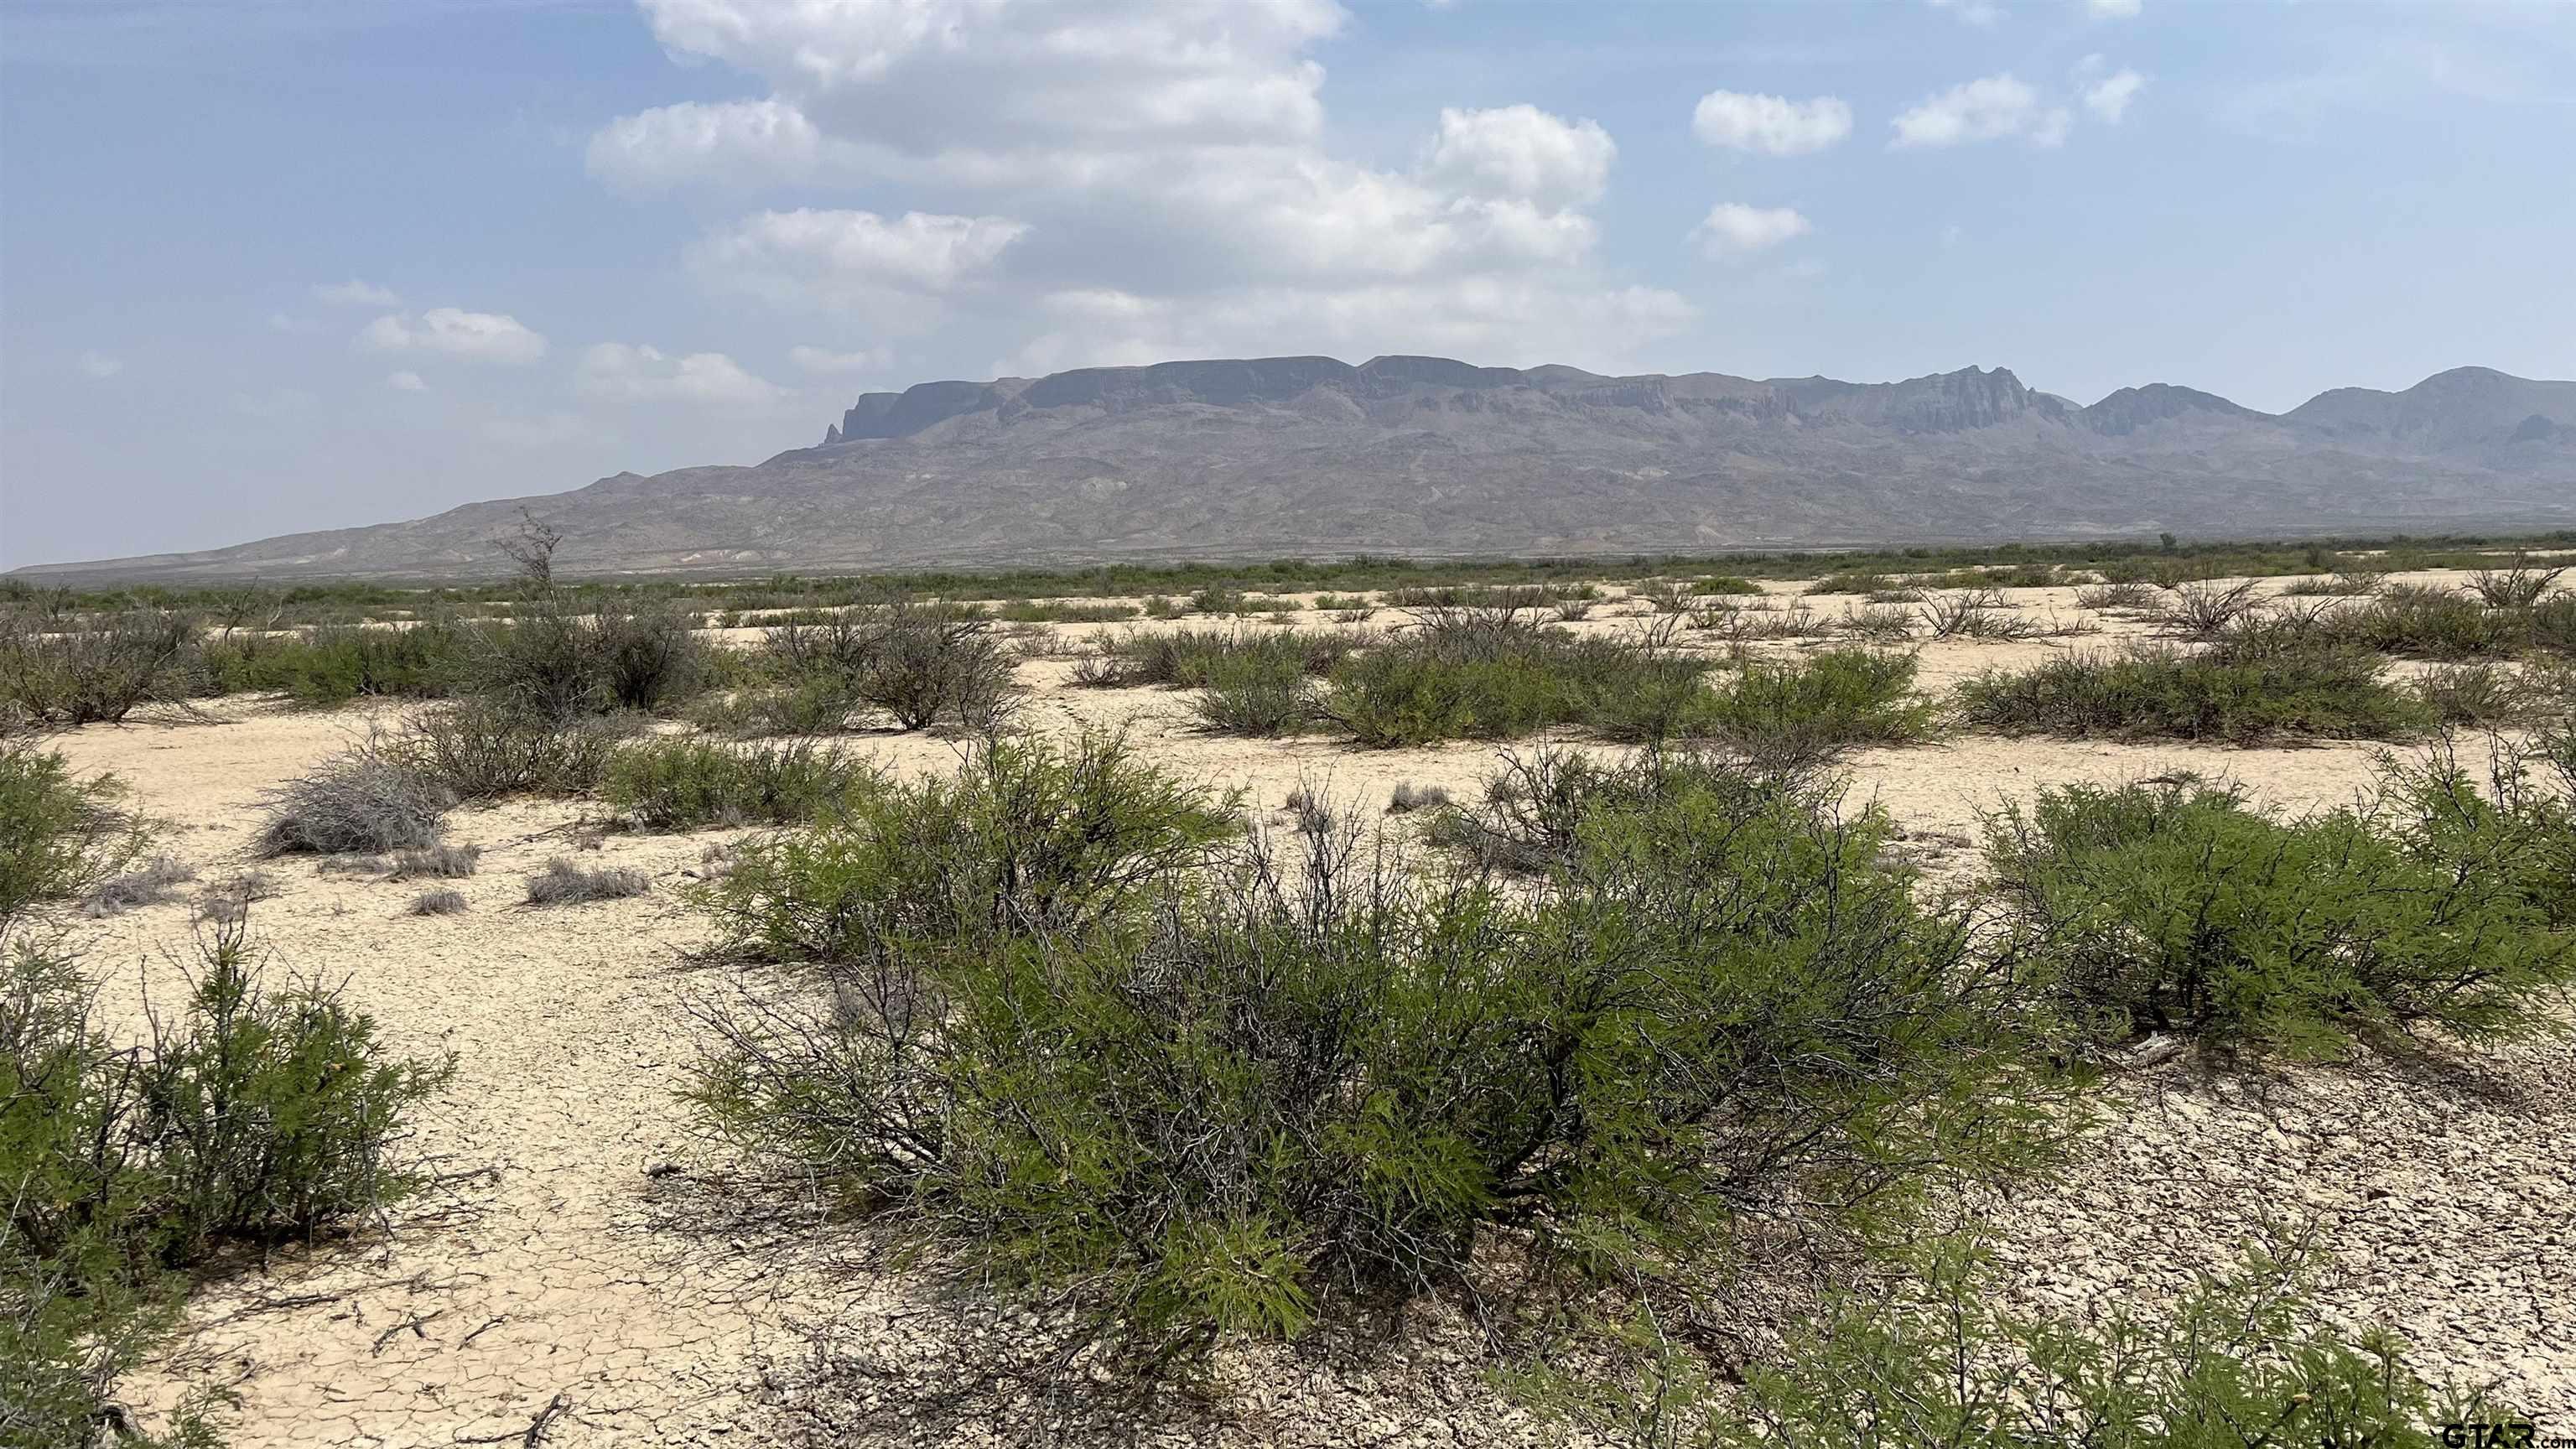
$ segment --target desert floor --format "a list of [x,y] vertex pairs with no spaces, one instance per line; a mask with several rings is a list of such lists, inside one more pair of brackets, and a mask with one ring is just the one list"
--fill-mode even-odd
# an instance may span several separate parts
[[[413,1144],[444,1180],[358,1242],[287,1252],[211,1283],[193,1299],[177,1345],[143,1388],[164,1405],[189,1384],[236,1393],[232,1444],[519,1445],[542,1415],[547,1445],[772,1443],[805,1432],[865,1443],[1088,1442],[1127,1437],[1075,1405],[1021,1404],[996,1417],[942,1402],[942,1318],[904,1271],[866,1260],[863,1244],[818,1228],[790,1187],[734,1185],[674,1096],[695,1049],[690,1005],[764,983],[688,957],[704,930],[676,899],[717,833],[659,835],[585,829],[579,801],[456,811],[449,838],[484,850],[462,916],[405,915],[414,886],[248,858],[263,791],[304,771],[366,728],[365,712],[303,713],[258,701],[224,705],[211,720],[87,728],[58,741],[77,768],[115,771],[206,884],[257,866],[277,884],[251,917],[277,971],[341,980],[399,1051],[454,1054],[457,1074]],[[2123,1078],[2110,1118],[2063,1176],[2006,1206],[2006,1254],[2027,1294],[2071,1305],[2143,1305],[2226,1263],[2262,1221],[2316,1224],[2336,1263],[2321,1302],[2339,1318],[2387,1320],[2411,1339],[2428,1374],[2494,1382],[2544,1426],[2576,1423],[2576,1049],[2564,1036],[2469,1056],[2439,1048],[2328,1067],[2221,1072],[2184,1058]],[[1437,1314],[1372,1353],[1270,1352],[1231,1360],[1234,1392],[1132,1428],[1142,1442],[1436,1445],[1537,1441],[1541,1431],[1485,1382],[1466,1337]],[[1852,759],[1850,794],[1890,810],[1937,882],[1973,872],[1979,812],[2047,781],[2125,781],[2184,769],[2234,779],[2286,810],[2344,803],[2369,783],[2374,749],[2146,747],[1959,736]],[[1255,814],[1274,813],[1303,784],[1374,816],[1401,780],[1471,793],[1498,753],[1488,744],[1374,753],[1322,740],[1254,742],[1199,733],[1182,694],[1068,688],[1069,660],[1026,661],[1030,724],[1049,733],[1116,721],[1173,772],[1245,791]],[[72,927],[111,1014],[128,1023],[176,994],[191,945],[191,904],[183,899]],[[595,840],[598,860],[647,872],[656,889],[635,899],[539,910],[522,905],[523,877]],[[2103,638],[1923,647],[1923,689],[2118,636],[2116,620]],[[942,770],[956,758],[949,742],[888,733],[849,741],[900,770]],[[818,1323],[860,1371],[818,1391],[805,1369]],[[2079,616],[2070,590],[2014,590],[2021,610]],[[1633,627],[1630,605],[1612,600],[1580,628]]]

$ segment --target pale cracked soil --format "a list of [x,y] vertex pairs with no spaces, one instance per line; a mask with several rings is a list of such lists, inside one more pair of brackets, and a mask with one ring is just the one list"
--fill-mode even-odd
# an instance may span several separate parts
[[[228,1438],[236,1446],[520,1444],[540,1417],[548,1446],[769,1443],[802,1435],[846,1442],[1162,1442],[1435,1445],[1537,1442],[1541,1430],[1487,1384],[1465,1333],[1435,1309],[1398,1339],[1353,1352],[1237,1355],[1229,1397],[1121,1434],[1115,1412],[1060,1413],[1041,1403],[984,1419],[919,1404],[942,1320],[913,1284],[800,1217],[792,1197],[750,1197],[691,1135],[677,1092],[694,1051],[689,1005],[735,984],[685,957],[703,932],[676,900],[715,833],[600,835],[596,856],[579,851],[578,803],[519,803],[454,813],[448,838],[484,849],[462,916],[405,915],[418,884],[318,873],[310,862],[267,862],[281,893],[251,914],[276,970],[341,979],[398,1052],[453,1055],[457,1071],[411,1145],[444,1180],[357,1241],[284,1251],[198,1291],[177,1344],[135,1392],[150,1406],[207,1384],[237,1395]],[[2496,1384],[2548,1426],[2576,1421],[2576,1056],[2564,1038],[2468,1058],[2436,1050],[2339,1066],[2221,1074],[2184,1060],[2129,1078],[2072,1172],[2005,1205],[2003,1250],[2026,1296],[2077,1309],[2152,1304],[2229,1261],[2261,1220],[2320,1223],[2338,1269],[2321,1302],[2336,1317],[2390,1321],[2435,1371]],[[2049,781],[2116,782],[2185,769],[2230,777],[2287,810],[2345,802],[2369,781],[2368,747],[2231,750],[1955,738],[1857,758],[1851,788],[1889,809],[1936,880],[1972,871],[1978,812]],[[245,868],[261,791],[304,771],[365,728],[361,711],[303,714],[251,702],[217,710],[217,722],[88,728],[58,741],[75,766],[122,776],[206,884]],[[1471,793],[1496,756],[1490,745],[1369,753],[1318,740],[1255,743],[1195,733],[1182,695],[1066,689],[1066,661],[1024,663],[1039,729],[1123,720],[1149,753],[1179,774],[1245,790],[1256,812],[1274,812],[1303,783],[1374,814],[1399,780]],[[175,1000],[192,927],[185,899],[72,927],[111,1016],[133,1025],[145,1000]],[[522,906],[523,878],[559,854],[646,871],[655,890],[637,899],[544,909]],[[1933,692],[1982,667],[2015,665],[2097,640],[1927,647],[1921,683]],[[831,1323],[841,1362],[878,1365],[883,1378],[819,1403],[802,1373],[812,1324]],[[903,770],[947,768],[953,747],[924,737],[861,736],[852,743]],[[2015,591],[2026,607],[2072,613],[2067,591]],[[1624,605],[1606,605],[1585,629],[1624,628]]]

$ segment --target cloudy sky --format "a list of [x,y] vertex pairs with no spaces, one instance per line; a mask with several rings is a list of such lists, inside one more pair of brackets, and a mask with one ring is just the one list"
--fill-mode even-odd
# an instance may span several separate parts
[[424,514],[477,498],[557,491],[618,471],[753,460],[812,441],[859,391],[1190,356],[1430,352],[1482,363],[1882,380],[1984,364],[2084,402],[2129,382],[2179,381],[2280,410],[2329,385],[2400,387],[2456,364],[2576,377],[2576,2],[2196,0],[1782,0],[0,0],[0,565],[195,547]]

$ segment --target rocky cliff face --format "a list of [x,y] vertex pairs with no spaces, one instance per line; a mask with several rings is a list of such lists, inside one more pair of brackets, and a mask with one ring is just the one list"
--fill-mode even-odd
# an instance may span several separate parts
[[754,465],[615,476],[567,494],[473,505],[432,518],[167,556],[24,572],[176,581],[364,574],[437,579],[492,573],[502,565],[490,544],[524,505],[566,533],[562,566],[583,572],[826,570],[1375,551],[1430,555],[1647,551],[2176,533],[2194,536],[2576,526],[2576,383],[2528,381],[2477,368],[2441,374],[2401,393],[2342,388],[2278,417],[2167,383],[2123,389],[2086,408],[2028,387],[2009,370],[1973,368],[1886,384],[1699,374],[1610,377],[1564,367],[1491,368],[1435,357],[1390,356],[1354,366],[1323,356],[1197,361],[919,386],[863,396],[812,446]]

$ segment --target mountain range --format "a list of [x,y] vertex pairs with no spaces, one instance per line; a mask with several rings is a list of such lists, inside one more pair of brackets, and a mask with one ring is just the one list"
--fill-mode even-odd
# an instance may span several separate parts
[[714,575],[1382,553],[1422,556],[1612,553],[2176,535],[2201,538],[2576,527],[2576,381],[2532,381],[2473,366],[2439,373],[2401,392],[2337,388],[2277,416],[2169,383],[2121,389],[2087,407],[2025,386],[2010,370],[1974,368],[1883,384],[1711,374],[1606,376],[1567,367],[1496,368],[1431,357],[1385,356],[1357,366],[1322,357],[1189,361],[977,382],[944,381],[860,397],[820,442],[756,464],[618,474],[566,493],[470,504],[425,519],[286,536],[224,548],[20,570],[23,576],[187,582],[350,576],[429,580],[486,576],[506,567],[490,540],[512,529],[523,506],[565,534],[558,567],[578,575],[660,572]]

